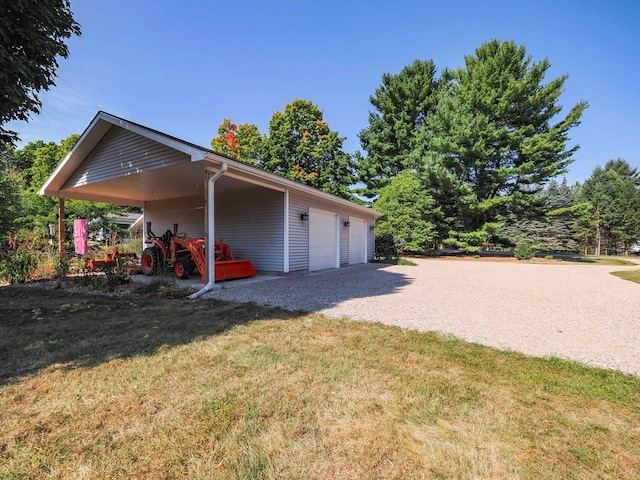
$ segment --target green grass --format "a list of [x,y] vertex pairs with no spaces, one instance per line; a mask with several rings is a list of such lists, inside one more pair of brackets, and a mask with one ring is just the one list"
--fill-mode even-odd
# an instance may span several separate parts
[[381,325],[209,300],[193,302],[144,297],[91,295],[30,287],[2,287],[0,295],[0,478],[345,478],[637,478],[640,467],[640,378],[556,359],[542,359],[500,351],[446,337]]
[[620,278],[637,283],[640,283],[640,270],[626,270],[628,271],[624,271],[612,272],[611,274]]
[[416,266],[418,265],[414,262],[406,258],[402,257],[396,257],[398,258],[393,257],[395,258],[387,258],[379,260],[374,260],[373,263],[380,263],[396,265],[409,266]]
[[568,261],[577,261],[596,265],[611,266],[635,266],[639,263],[623,259],[612,257],[582,257],[582,259]]

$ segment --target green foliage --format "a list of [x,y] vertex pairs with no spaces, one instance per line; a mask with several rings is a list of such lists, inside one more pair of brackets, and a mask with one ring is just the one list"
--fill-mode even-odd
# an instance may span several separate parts
[[[33,235],[38,235],[44,238],[48,235],[48,225],[52,223],[56,224],[59,204],[56,198],[39,195],[38,191],[79,139],[80,135],[74,134],[62,140],[57,144],[53,142],[45,143],[41,141],[28,143],[22,150],[7,150],[5,165],[12,170],[13,183],[22,191],[6,200],[2,198],[13,191],[8,186],[0,191],[0,226],[3,226],[3,216],[11,216],[11,224]],[[66,205],[66,219],[67,238],[71,238],[73,221],[77,218],[86,218],[91,220],[89,227],[92,234],[99,229],[105,227],[110,228],[114,227],[111,215],[125,212],[124,206],[76,200],[67,200]],[[4,183],[2,173],[0,173],[0,183]],[[0,234],[8,230],[4,227]],[[4,204],[8,205],[5,209],[1,209]]]
[[13,120],[28,121],[31,113],[39,113],[42,106],[37,94],[55,84],[56,71],[58,67],[58,57],[67,58],[70,53],[64,41],[74,35],[81,35],[80,27],[73,17],[68,0],[25,1],[7,0],[3,2],[0,20],[0,34],[3,48],[0,48],[0,89],[3,93],[0,102],[0,143],[14,143],[18,138],[17,133],[3,128],[6,123]]
[[578,233],[587,249],[591,249],[597,255],[604,253],[623,253],[640,240],[640,174],[625,161],[621,159],[609,160],[603,169],[599,165],[576,193],[576,200],[578,204],[584,204],[576,223],[578,229]]
[[345,138],[338,136],[338,132],[330,130],[328,123],[323,120],[323,111],[309,101],[298,99],[285,106],[284,112],[275,112],[269,124],[269,136],[262,139],[259,165],[266,170],[317,188],[329,193],[348,199],[354,199],[349,186],[356,181],[353,159],[341,149]]
[[432,60],[426,61],[417,60],[412,64],[405,67],[396,75],[385,73],[382,77],[382,83],[369,99],[375,110],[369,114],[369,126],[361,131],[359,135],[362,147],[367,153],[366,157],[358,157],[358,169],[360,180],[366,184],[366,188],[362,193],[371,198],[378,194],[381,188],[387,186],[392,178],[407,169],[415,169],[422,163],[412,156],[417,132],[424,127],[427,116],[435,111],[438,82],[435,77],[436,67]]
[[233,124],[230,119],[225,119],[218,129],[218,136],[211,141],[211,146],[214,151],[223,154],[240,161],[251,164],[255,164],[258,159],[262,140],[259,130],[255,124]]
[[21,186],[19,181],[0,170],[0,242],[5,241],[5,238],[8,237],[10,231],[14,226],[15,220],[23,214],[23,202],[21,192]]
[[577,186],[569,186],[565,178],[560,184],[554,178],[544,190],[534,195],[534,198],[539,199],[543,208],[539,215],[529,215],[525,218],[512,212],[499,217],[504,226],[499,233],[510,243],[514,245],[521,241],[525,241],[540,251],[575,253],[578,249],[577,232],[574,224],[578,207],[574,205],[574,196]]
[[70,271],[70,263],[65,260],[61,259],[59,255],[55,256],[53,261],[54,273],[55,278],[61,279],[66,277]]
[[534,255],[534,251],[527,243],[523,242],[519,242],[514,249],[514,255],[516,259],[521,260],[527,260],[531,259]]
[[406,266],[416,266],[418,265],[414,262],[405,258],[399,258],[397,264],[397,265]]
[[8,255],[0,261],[0,276],[8,280],[11,284],[18,283],[25,283],[32,279],[34,273],[38,265],[38,258],[35,253],[27,250],[22,250]]
[[506,219],[514,222],[541,215],[544,210],[544,201],[537,194],[550,179],[565,172],[578,146],[567,147],[569,130],[578,125],[587,102],[579,102],[564,116],[560,115],[562,108],[558,103],[567,75],[544,82],[550,65],[547,59],[535,64],[524,48],[513,43],[494,40],[479,47],[473,55],[465,56],[465,65],[453,71],[445,70],[440,78],[436,80],[433,62],[416,62],[396,76],[385,74],[382,85],[370,99],[377,110],[370,115],[368,128],[360,133],[362,146],[368,153],[367,158],[359,158],[358,167],[361,180],[366,182],[368,195],[375,195],[402,171],[408,168],[419,174],[439,213],[433,225],[438,239],[446,244],[473,251],[494,242],[502,243],[501,233],[496,226]]
[[411,171],[405,170],[392,179],[388,186],[384,187],[381,191],[379,199],[375,203],[373,207],[385,214],[378,220],[376,229],[381,234],[389,234],[402,240],[405,250],[423,252],[434,239],[436,235],[433,221],[439,211],[433,208],[434,201],[418,176]]
[[572,108],[568,115],[554,124],[550,123],[562,109],[557,103],[567,76],[562,76],[546,84],[542,83],[550,65],[548,60],[533,64],[523,48],[512,42],[499,42],[495,40],[476,49],[475,55],[465,57],[465,67],[450,73],[450,83],[441,91],[437,110],[428,120],[429,127],[421,130],[422,152],[427,161],[426,169],[438,168],[443,174],[439,177],[432,177],[433,187],[440,192],[437,201],[443,197],[459,199],[453,206],[459,225],[457,231],[467,233],[476,231],[481,232],[485,223],[496,221],[500,214],[514,213],[519,216],[535,209],[537,201],[533,196],[547,180],[565,172],[577,147],[567,149],[568,131],[578,124],[586,103],[582,102]]
[[391,259],[399,257],[399,256],[403,249],[403,244],[402,240],[387,232],[386,234],[376,235],[375,242],[375,259]]

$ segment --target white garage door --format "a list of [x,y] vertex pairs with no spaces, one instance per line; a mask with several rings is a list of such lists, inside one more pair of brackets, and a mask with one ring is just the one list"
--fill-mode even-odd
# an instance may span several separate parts
[[366,263],[366,223],[364,220],[350,217],[349,221],[350,225],[349,230],[349,263],[350,265]]
[[339,267],[338,260],[338,238],[337,215],[333,213],[319,210],[310,209],[309,216],[309,271],[313,271],[330,268],[335,268]]

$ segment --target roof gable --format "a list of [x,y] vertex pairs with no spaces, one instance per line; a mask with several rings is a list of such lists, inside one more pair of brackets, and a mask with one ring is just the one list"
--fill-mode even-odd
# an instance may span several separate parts
[[190,162],[189,155],[166,146],[148,138],[114,125],[107,132],[91,152],[71,175],[62,188],[72,188],[130,175],[139,174],[152,170]]

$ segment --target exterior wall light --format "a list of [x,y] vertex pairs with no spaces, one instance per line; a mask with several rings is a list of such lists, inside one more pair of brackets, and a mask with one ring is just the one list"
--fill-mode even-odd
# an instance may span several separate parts
[[348,221],[344,221],[344,225],[345,227],[349,227],[350,226],[350,222],[347,220]]
[[369,228],[370,231],[374,231],[375,227],[375,225],[370,225]]
[[300,219],[303,220],[308,220],[309,216],[310,215],[306,212],[304,212],[300,214]]

